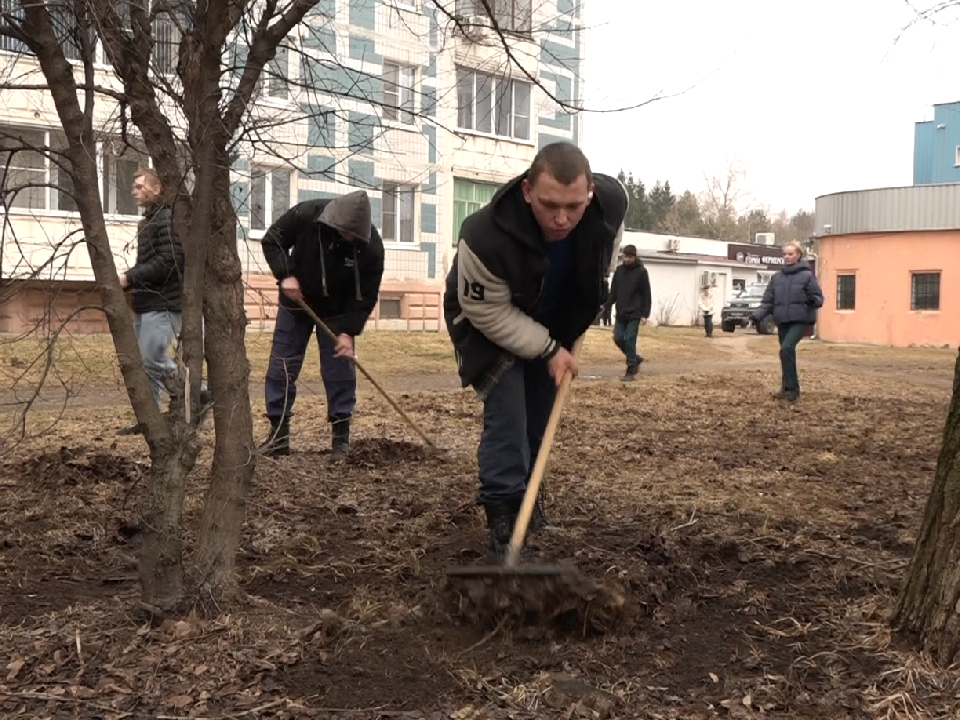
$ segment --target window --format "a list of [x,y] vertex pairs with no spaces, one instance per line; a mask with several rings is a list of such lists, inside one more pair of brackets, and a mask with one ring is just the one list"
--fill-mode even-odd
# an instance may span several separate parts
[[101,169],[103,181],[103,200],[105,212],[109,214],[132,216],[139,216],[139,209],[131,194],[134,176],[138,167],[149,167],[150,163],[148,154],[140,148],[125,146],[120,140],[104,143],[104,149]]
[[414,214],[415,188],[411,186],[385,182],[383,186],[382,197],[382,222],[381,234],[384,241],[398,243],[414,243]]
[[269,168],[254,166],[251,172],[250,207],[250,230],[264,230],[290,208],[292,173],[289,169]]
[[415,107],[414,93],[415,81],[415,71],[413,67],[399,65],[394,63],[384,62],[382,71],[383,89],[383,104],[382,111],[384,119],[401,122],[405,124],[413,124]]
[[856,276],[853,274],[839,274],[837,277],[837,285],[836,306],[837,310],[855,310],[856,288]]
[[61,154],[66,147],[66,139],[62,134],[52,131],[3,127],[0,131],[0,191],[4,203],[7,207],[29,210],[52,210],[75,211],[76,207],[72,194],[72,182],[67,172],[61,166],[68,167],[69,161]]
[[[532,0],[486,0],[492,11],[492,16],[500,29],[513,32],[532,32]],[[485,16],[489,17],[483,0],[456,0],[456,14],[461,17],[474,16]]]
[[960,167],[960,145],[959,145],[957,146],[956,147],[956,151],[955,164],[956,166]]
[[500,77],[462,67],[457,67],[457,84],[458,128],[522,140],[530,140],[531,88],[529,83]]
[[499,186],[495,184],[475,182],[460,178],[454,178],[453,231],[452,237],[454,246],[459,242],[460,230],[463,223],[468,216],[476,212],[490,202]]
[[187,16],[187,10],[185,6],[178,9],[162,10],[156,13],[152,28],[154,41],[152,70],[159,75],[172,76],[176,74],[179,58],[179,48],[182,38],[182,30],[188,28],[190,20]]
[[289,71],[289,49],[285,46],[278,46],[274,57],[267,66],[263,74],[266,75],[266,93],[268,97],[285,100],[289,98],[289,85],[288,81]]
[[913,273],[911,279],[911,309],[916,311],[925,310],[939,310],[940,288],[940,272],[929,272],[927,273]]
[[400,298],[381,297],[379,300],[379,319],[402,319],[402,302]]

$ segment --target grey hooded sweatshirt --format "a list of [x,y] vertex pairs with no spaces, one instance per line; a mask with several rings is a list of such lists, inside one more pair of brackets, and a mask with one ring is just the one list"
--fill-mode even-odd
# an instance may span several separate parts
[[[384,251],[381,237],[371,221],[371,205],[366,192],[361,190],[333,199],[312,200],[299,203],[282,215],[267,231],[261,242],[264,256],[278,283],[291,275],[297,279],[306,302],[335,332],[355,336],[360,334],[377,301],[384,268]],[[297,305],[280,291],[280,304],[292,309]],[[352,241],[345,240],[343,232],[357,238]]]

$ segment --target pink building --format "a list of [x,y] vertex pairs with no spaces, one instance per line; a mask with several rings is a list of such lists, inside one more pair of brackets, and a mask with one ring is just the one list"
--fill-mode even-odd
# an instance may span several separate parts
[[960,183],[842,192],[816,198],[816,228],[819,241],[818,274],[826,298],[818,319],[817,336],[826,341],[901,346],[957,346],[960,341]]

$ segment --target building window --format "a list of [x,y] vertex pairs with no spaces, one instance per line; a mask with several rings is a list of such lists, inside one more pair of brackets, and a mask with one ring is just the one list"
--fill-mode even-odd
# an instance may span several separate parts
[[837,285],[836,306],[837,310],[855,310],[855,304],[856,276],[853,274],[841,274],[837,276]]
[[400,298],[381,297],[379,300],[379,319],[402,319],[402,302]]
[[[528,33],[532,31],[532,0],[486,0],[492,12],[492,16],[498,28],[505,31]],[[484,4],[484,0],[456,0],[456,14],[461,17],[476,16],[491,17]]]
[[956,148],[955,165],[959,167],[960,167],[960,146],[959,144]]
[[76,211],[76,205],[72,193],[72,181],[68,173],[60,167],[70,162],[62,155],[67,146],[66,139],[60,132],[10,127],[0,127],[0,199],[3,207],[30,210]]
[[913,273],[911,279],[911,310],[939,310],[940,288],[940,272],[929,272],[927,273]]
[[179,58],[179,48],[182,37],[181,29],[182,25],[178,25],[179,18],[174,18],[171,11],[162,11],[157,13],[153,25],[153,36],[154,40],[152,69],[159,75],[170,76],[176,74]]
[[411,186],[385,182],[383,186],[382,197],[382,221],[381,234],[384,241],[398,243],[414,243],[414,215],[415,187]]
[[135,216],[139,215],[139,209],[132,197],[132,189],[135,173],[139,167],[150,167],[150,159],[145,150],[125,145],[120,140],[104,143],[101,170],[103,185],[103,201],[105,212],[112,215]]
[[496,76],[462,67],[457,67],[457,78],[458,128],[520,140],[530,140],[531,83]]
[[250,205],[250,229],[262,231],[267,229],[268,225],[274,223],[285,212],[290,209],[290,201],[292,193],[292,172],[286,169],[257,166],[253,166],[251,172]]
[[401,122],[405,124],[413,124],[415,108],[414,92],[415,82],[415,68],[384,61],[382,70],[383,92],[382,114],[384,119]]
[[266,67],[265,71],[266,79],[266,93],[267,97],[285,100],[289,98],[289,86],[288,82],[289,72],[289,49],[284,46],[278,46],[274,57]]
[[476,212],[491,201],[499,186],[495,184],[475,182],[461,178],[454,178],[453,231],[452,236],[454,246],[459,242],[460,232],[463,223],[468,216]]

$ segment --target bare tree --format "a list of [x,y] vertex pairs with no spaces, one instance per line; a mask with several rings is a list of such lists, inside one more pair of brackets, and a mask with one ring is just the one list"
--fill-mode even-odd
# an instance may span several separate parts
[[747,175],[745,165],[738,157],[727,158],[725,170],[718,174],[704,173],[705,188],[700,197],[700,208],[705,227],[713,237],[723,240],[737,240],[738,219],[746,210],[751,196],[744,184]]

